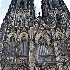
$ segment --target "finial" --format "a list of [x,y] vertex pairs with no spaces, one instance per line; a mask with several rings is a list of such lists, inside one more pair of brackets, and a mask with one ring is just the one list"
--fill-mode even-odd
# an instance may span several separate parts
[[40,17],[40,12],[38,13],[39,15]]

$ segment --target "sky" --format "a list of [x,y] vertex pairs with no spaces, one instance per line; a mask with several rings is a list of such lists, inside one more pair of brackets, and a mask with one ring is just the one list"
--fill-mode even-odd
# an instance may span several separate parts
[[[6,14],[8,10],[9,6],[11,2],[11,0],[0,0],[0,28],[1,26],[1,25]],[[35,5],[36,9],[35,7],[36,11],[36,15],[38,15],[38,12],[41,12],[41,0],[34,0]],[[66,4],[69,11],[70,11],[70,0],[64,0],[65,4]]]

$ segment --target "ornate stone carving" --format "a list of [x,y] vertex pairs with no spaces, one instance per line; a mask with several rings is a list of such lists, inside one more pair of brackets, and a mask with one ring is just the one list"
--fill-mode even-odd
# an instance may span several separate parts
[[34,5],[33,0],[12,0],[12,1],[9,8],[8,12],[5,17],[1,26],[0,31],[0,70],[69,70],[70,68],[70,27],[69,22],[70,24],[70,19],[68,9],[67,9],[65,4],[64,4],[63,0],[42,0],[42,15],[41,17],[39,12],[39,15],[36,19],[35,14]]

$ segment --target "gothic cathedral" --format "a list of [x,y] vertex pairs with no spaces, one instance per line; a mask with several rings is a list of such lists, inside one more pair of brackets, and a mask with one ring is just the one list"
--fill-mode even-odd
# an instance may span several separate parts
[[3,19],[3,23],[1,24],[0,33],[0,70],[70,70],[70,11],[69,13],[68,9],[63,0],[42,0],[41,3],[42,16],[40,16],[40,12],[38,17],[35,16],[35,11],[34,0],[12,0],[7,13],[6,14],[5,18]]

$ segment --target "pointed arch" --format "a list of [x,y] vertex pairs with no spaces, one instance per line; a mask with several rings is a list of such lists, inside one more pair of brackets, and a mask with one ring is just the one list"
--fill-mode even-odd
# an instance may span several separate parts
[[[48,46],[50,42],[50,38],[49,33],[48,31],[43,31],[45,30],[41,31],[43,30],[39,30],[36,35],[35,38],[36,47],[34,48],[36,48],[36,52],[35,57],[36,55],[36,61],[39,63],[43,63],[44,62],[46,57],[49,53],[49,47]],[[49,43],[48,44],[48,42],[49,42]]]
[[9,40],[8,38],[9,41],[14,40],[14,42],[17,38],[17,34],[13,32],[8,35]]
[[21,42],[21,40],[24,35],[27,41],[28,39],[28,34],[26,32],[22,32],[21,34],[20,32],[19,38]]
[[49,42],[50,40],[50,34],[48,30],[44,31],[46,30],[38,30],[38,32],[36,34],[35,38],[35,42],[38,43],[38,41],[41,36],[45,38],[46,42]]
[[23,57],[26,57],[28,54],[28,34],[25,32],[21,33],[19,36],[20,42],[19,46],[20,50],[19,55]]

